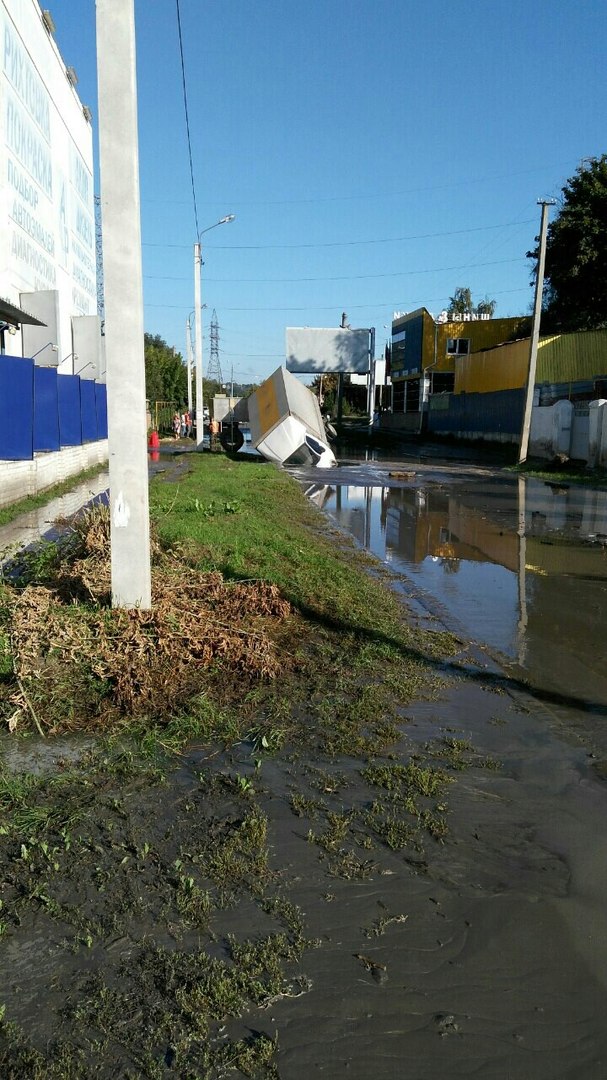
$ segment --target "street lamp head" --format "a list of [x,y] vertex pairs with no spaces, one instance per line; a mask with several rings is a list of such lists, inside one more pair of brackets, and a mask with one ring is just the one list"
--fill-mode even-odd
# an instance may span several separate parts
[[236,219],[234,214],[230,214],[224,216],[212,225],[202,230],[199,234],[199,243],[200,241],[200,236],[209,231],[223,224],[228,223]]

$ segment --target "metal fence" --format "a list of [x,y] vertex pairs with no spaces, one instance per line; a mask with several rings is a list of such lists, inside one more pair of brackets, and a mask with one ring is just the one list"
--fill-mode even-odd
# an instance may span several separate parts
[[35,453],[61,449],[107,438],[107,407],[106,386],[74,375],[59,375],[54,368],[37,367],[31,359],[2,355],[0,359],[0,460],[31,460]]
[[520,433],[524,404],[524,389],[509,390],[481,393],[443,394],[430,398],[430,408],[428,416],[428,427],[431,432],[460,435],[479,434],[516,435]]

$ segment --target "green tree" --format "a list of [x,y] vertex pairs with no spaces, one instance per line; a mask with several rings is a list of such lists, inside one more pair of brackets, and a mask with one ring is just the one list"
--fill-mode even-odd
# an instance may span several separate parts
[[[561,205],[556,217],[548,226],[546,252],[542,329],[550,331],[570,331],[602,328],[607,327],[607,153],[599,157],[584,160],[562,189]],[[538,247],[526,254],[536,263],[533,279],[537,270]]]
[[460,287],[454,289],[454,295],[449,299],[448,310],[457,315],[488,315],[492,318],[495,311],[496,305],[496,301],[486,296],[474,306],[470,287]]
[[470,288],[466,287],[456,287],[454,294],[449,300],[448,306],[448,310],[458,315],[472,314],[473,310],[472,296]]
[[187,402],[187,369],[184,364],[182,356],[171,347],[158,335],[153,335],[146,333],[144,337],[145,370],[146,376],[146,396],[151,401],[170,401],[179,404]]
[[315,376],[309,388],[319,399],[322,412],[334,415],[336,410],[338,378],[337,374],[331,373]]
[[491,318],[493,317],[497,303],[495,299],[490,299],[486,295],[482,300],[477,303],[475,309],[475,314],[480,315],[487,315]]

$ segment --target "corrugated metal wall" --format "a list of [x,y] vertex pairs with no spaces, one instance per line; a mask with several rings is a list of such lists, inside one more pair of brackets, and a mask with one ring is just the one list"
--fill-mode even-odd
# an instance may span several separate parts
[[56,369],[37,369],[31,359],[5,355],[0,356],[0,460],[31,460],[38,451],[49,451],[107,438],[107,407],[106,386],[74,375],[58,375]]
[[458,359],[456,363],[455,384],[454,394],[469,393],[488,393],[516,389],[525,385],[529,361],[530,343],[528,338],[469,355]]
[[[470,342],[470,353],[476,353],[530,333],[530,319],[527,317],[463,321],[451,321],[438,326],[437,356],[445,359],[448,338],[468,338]],[[437,365],[437,370],[445,370],[458,371],[461,363],[465,363],[469,358],[448,356],[448,365],[442,364]],[[495,387],[495,389],[505,389],[505,387]]]
[[428,430],[436,433],[469,435],[474,434],[518,435],[521,429],[524,403],[524,389],[513,389],[487,393],[474,393],[443,395],[436,399],[431,398],[428,416]]
[[541,340],[538,352],[538,362],[536,382],[561,383],[605,377],[607,373],[607,330],[599,330],[559,335]]
[[[573,384],[577,382],[590,382],[607,376],[607,329],[559,335],[544,338],[539,341],[536,384]],[[529,339],[503,344],[497,348],[477,352],[467,357],[459,358],[456,363],[455,394],[468,393],[486,393],[523,387],[526,382],[529,358],[530,343]]]

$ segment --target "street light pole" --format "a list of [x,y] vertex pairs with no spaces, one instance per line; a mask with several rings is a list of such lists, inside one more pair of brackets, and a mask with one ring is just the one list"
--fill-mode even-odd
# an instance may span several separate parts
[[196,428],[196,444],[198,449],[202,449],[204,433],[203,400],[203,381],[202,362],[203,358],[202,339],[202,315],[201,292],[202,257],[202,246],[200,242],[200,236],[214,228],[234,220],[236,215],[231,214],[223,217],[217,222],[203,230],[199,233],[198,241],[194,246],[194,281],[195,303],[195,354],[196,376],[196,399],[195,406]]

